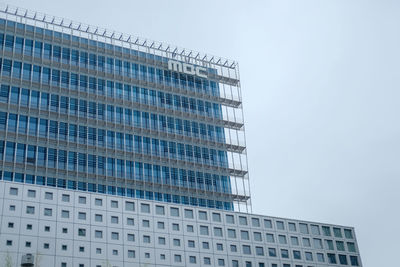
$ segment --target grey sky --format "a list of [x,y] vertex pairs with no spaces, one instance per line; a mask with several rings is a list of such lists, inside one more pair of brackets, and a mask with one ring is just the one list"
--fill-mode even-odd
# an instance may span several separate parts
[[208,0],[196,1],[124,1],[120,0],[100,1],[11,0],[10,4],[161,41],[239,61],[243,95],[253,207],[254,213],[355,226],[364,267],[396,265],[400,239],[400,107],[400,1],[379,0],[373,1],[364,0],[222,1]]

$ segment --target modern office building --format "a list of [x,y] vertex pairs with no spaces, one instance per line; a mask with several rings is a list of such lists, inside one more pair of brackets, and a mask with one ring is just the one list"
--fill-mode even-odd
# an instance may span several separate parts
[[33,254],[35,266],[77,267],[178,266],[310,267],[323,266],[362,266],[353,228],[333,225],[270,217],[252,214],[238,64],[228,60],[42,14],[8,6],[0,6],[0,261],[7,266],[20,266],[22,255]]

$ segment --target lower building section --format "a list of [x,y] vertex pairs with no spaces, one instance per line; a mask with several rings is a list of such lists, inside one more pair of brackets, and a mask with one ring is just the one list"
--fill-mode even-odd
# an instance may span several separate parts
[[4,266],[11,267],[21,266],[21,257],[28,253],[34,256],[35,266],[78,267],[187,266],[300,267],[333,266],[362,266],[355,235],[354,228],[334,225],[271,217],[184,205],[142,200],[119,196],[72,190],[61,188],[4,181],[0,181],[0,259]]

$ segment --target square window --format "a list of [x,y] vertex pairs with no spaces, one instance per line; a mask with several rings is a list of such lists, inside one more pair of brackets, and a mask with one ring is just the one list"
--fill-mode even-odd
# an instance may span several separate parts
[[45,199],[48,200],[53,200],[53,193],[51,192],[45,192]]
[[225,266],[225,262],[224,259],[218,259],[218,266]]
[[82,228],[79,228],[78,231],[78,236],[86,236],[86,229]]
[[190,209],[186,209],[185,208],[184,213],[185,218],[192,219],[194,218],[193,212],[194,211]]
[[69,218],[69,211],[67,210],[62,210],[61,215],[62,218]]
[[351,252],[356,252],[355,243],[351,242],[347,242],[348,251]]
[[317,258],[318,262],[325,262],[324,256],[325,255],[321,253],[317,253]]
[[177,231],[179,231],[179,224],[173,223],[172,226],[172,230]]
[[31,242],[27,241],[25,243],[25,247],[31,247]]
[[96,254],[101,254],[102,253],[102,249],[100,248],[96,248]]
[[205,249],[209,249],[209,242],[202,242],[202,248]]
[[248,231],[241,230],[240,233],[241,239],[244,240],[249,240],[249,235]]
[[62,247],[61,247],[63,251],[66,251],[67,249],[67,245],[62,245]]
[[194,256],[189,256],[189,262],[193,264],[197,263],[196,262],[196,257]]
[[301,255],[300,251],[294,250],[293,253],[293,258],[299,260],[301,260]]
[[251,219],[252,223],[252,226],[255,227],[260,227],[260,220],[257,218],[253,218]]
[[342,238],[342,233],[340,228],[334,228],[336,227],[333,228],[334,236],[338,238]]
[[311,225],[311,233],[314,235],[320,235],[320,230],[318,225]]
[[99,230],[96,230],[95,233],[95,238],[102,238],[103,236],[103,232]]
[[96,198],[95,201],[95,206],[102,206],[103,204],[103,203],[102,199]]
[[50,232],[50,226],[45,226],[44,229],[45,232]]
[[229,238],[234,238],[235,240],[236,236],[236,230],[234,229],[227,229],[227,233]]
[[44,211],[44,216],[52,216],[52,209],[50,208],[45,208]]
[[328,250],[334,250],[334,248],[333,241],[331,240],[325,240],[325,243]]
[[15,205],[10,205],[9,207],[9,211],[15,211]]
[[270,257],[276,257],[277,256],[276,251],[276,249],[274,248],[268,248],[268,253]]
[[194,228],[193,225],[187,225],[187,232],[194,232]]
[[70,195],[66,194],[62,194],[62,201],[65,202],[70,202]]
[[148,220],[142,220],[142,227],[149,228],[150,226],[150,221]]
[[135,258],[135,250],[128,250],[128,258]]
[[314,244],[314,248],[319,249],[323,249],[322,240],[320,239],[314,238],[313,240]]
[[287,240],[285,235],[279,235],[278,237],[280,245],[281,244],[287,244]]
[[174,256],[174,261],[177,262],[181,262],[182,261],[181,256],[182,255],[176,254]]
[[338,251],[345,251],[344,244],[344,242],[342,241],[336,241],[336,247]]
[[311,247],[310,239],[308,238],[303,238],[303,246],[307,247]]
[[298,237],[292,236],[290,237],[291,243],[293,246],[298,246],[299,244]]
[[308,225],[303,223],[299,223],[299,225],[300,233],[305,234],[309,234],[308,227]]
[[234,224],[235,223],[234,216],[232,215],[228,215],[227,213],[226,218],[226,223],[230,224]]
[[205,265],[211,265],[211,259],[208,257],[204,257],[204,261],[203,261]]
[[31,206],[27,206],[26,209],[26,214],[34,214],[35,212],[35,207]]
[[158,239],[158,243],[161,245],[165,245],[166,241],[167,240],[163,237],[159,237]]
[[312,252],[305,252],[305,257],[307,261],[313,261],[313,257]]
[[331,253],[327,253],[328,263],[333,264],[337,264],[336,257],[336,255]]
[[86,220],[86,213],[84,212],[79,212],[78,215],[78,219],[82,220]]
[[232,267],[239,267],[239,263],[238,260],[232,260]]
[[350,256],[350,260],[351,266],[359,266],[358,259],[358,257],[356,256]]
[[68,229],[66,228],[62,228],[62,233],[67,234],[68,233]]
[[35,198],[36,196],[36,191],[34,190],[28,190],[28,197],[31,198]]
[[49,243],[44,243],[43,246],[44,249],[49,249]]
[[79,247],[79,252],[84,252],[85,248],[82,246]]
[[118,201],[112,200],[111,201],[111,208],[118,208]]
[[32,230],[32,224],[27,224],[26,227],[27,230]]
[[253,234],[255,242],[256,241],[262,241],[262,234],[259,232],[254,232]]
[[165,260],[166,256],[165,258],[165,254],[160,254],[160,260]]
[[165,210],[164,206],[162,206],[156,205],[156,214],[159,215],[165,215]]
[[264,219],[264,227],[270,229],[272,228],[272,221],[268,219]]
[[284,258],[289,258],[289,254],[288,250],[284,249],[281,249],[281,257]]
[[344,233],[346,238],[349,239],[353,239],[353,237],[352,230],[350,229],[344,229]]
[[264,251],[263,247],[256,247],[256,255],[260,256],[264,256]]
[[129,225],[133,226],[134,224],[134,219],[132,218],[127,218],[127,225]]
[[125,204],[125,209],[128,211],[134,211],[135,209],[135,207],[134,202],[132,202],[126,201]]
[[243,216],[239,216],[239,224],[242,225],[247,225],[248,223],[247,222],[247,218]]
[[188,247],[193,248],[195,247],[195,241],[193,240],[188,240]]
[[6,243],[7,246],[12,246],[12,240],[7,240]]
[[141,212],[144,213],[150,213],[150,205],[148,204],[141,203]]
[[117,232],[112,232],[111,235],[111,239],[114,240],[119,240],[119,233]]
[[171,206],[170,211],[171,216],[175,217],[179,217],[179,209],[177,208],[172,207]]
[[275,243],[274,235],[273,234],[267,233],[266,236],[267,242],[271,243]]
[[289,228],[289,231],[296,232],[297,231],[296,228],[296,224],[294,223],[289,222],[288,224]]
[[145,253],[145,258],[150,258],[150,253],[145,252],[147,253]]
[[214,236],[218,237],[222,237],[223,236],[222,233],[222,228],[218,227],[214,227]]
[[150,243],[150,236],[146,235],[144,235],[143,238],[143,243]]
[[215,222],[221,222],[221,214],[219,213],[214,213],[213,211],[212,216],[212,220]]
[[118,255],[118,250],[115,250],[115,248],[112,252],[113,255],[116,256]]
[[237,246],[235,245],[230,245],[230,248],[231,252],[237,252]]
[[86,197],[83,196],[79,196],[79,204],[86,204]]
[[135,235],[133,234],[127,234],[127,240],[131,242],[134,242],[135,240]]
[[118,224],[119,222],[119,218],[116,216],[111,216],[111,223],[114,224]]
[[340,255],[339,253],[339,263],[342,265],[348,265],[347,258],[347,256],[345,255]]
[[199,215],[199,219],[202,220],[207,220],[207,212],[203,211],[199,211],[198,213]]
[[102,222],[103,220],[103,215],[99,214],[95,214],[95,221],[98,222]]
[[160,229],[164,229],[165,227],[165,226],[164,222],[158,221],[157,224],[157,228]]
[[324,236],[331,236],[331,234],[330,227],[328,226],[322,226],[322,231]]
[[14,223],[13,222],[9,222],[8,224],[8,228],[14,228]]
[[200,225],[200,235],[209,235],[208,226],[206,226]]
[[179,248],[180,244],[180,239],[173,239],[173,244],[174,246],[178,246]]
[[284,224],[284,222],[282,221],[277,221],[276,223],[278,231],[279,230],[284,230],[285,229]]
[[18,195],[18,188],[11,187],[9,190],[9,194],[12,195],[16,195],[14,196]]
[[219,243],[215,244],[217,245],[217,251],[223,251],[223,244]]

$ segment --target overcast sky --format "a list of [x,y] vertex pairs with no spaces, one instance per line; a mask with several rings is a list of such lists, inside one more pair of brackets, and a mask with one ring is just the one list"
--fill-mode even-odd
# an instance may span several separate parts
[[9,0],[10,4],[78,21],[173,44],[195,50],[236,60],[240,66],[253,206],[253,212],[260,214],[355,226],[364,267],[395,266],[400,247],[400,42],[400,1],[378,0],[374,1],[362,0],[225,1],[219,0],[185,1],[123,0],[103,1]]

